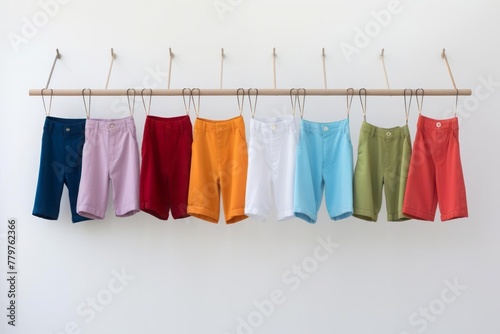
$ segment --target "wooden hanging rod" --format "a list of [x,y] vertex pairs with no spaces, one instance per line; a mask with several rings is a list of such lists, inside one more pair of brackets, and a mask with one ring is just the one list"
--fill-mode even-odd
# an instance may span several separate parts
[[[424,95],[429,96],[456,96],[457,94],[463,96],[470,96],[472,92],[471,89],[424,89]],[[306,95],[325,96],[344,96],[348,95],[347,88],[345,89],[306,89]],[[82,89],[50,89],[44,89],[44,96],[82,96]],[[404,96],[404,89],[366,89],[366,95],[377,96]],[[200,95],[207,96],[236,96],[237,92],[237,88],[231,89],[200,89]],[[91,96],[127,96],[127,89],[91,89]],[[276,89],[269,88],[265,89],[258,89],[258,94],[262,96],[288,96],[290,93],[290,89]],[[182,89],[152,89],[152,95],[157,96],[182,96]],[[29,96],[42,96],[42,89],[29,89]],[[146,89],[143,95],[150,95],[150,90]],[[142,88],[136,89],[137,95],[141,94]],[[355,89],[355,95],[359,93],[359,89]],[[88,89],[85,91],[88,93]]]

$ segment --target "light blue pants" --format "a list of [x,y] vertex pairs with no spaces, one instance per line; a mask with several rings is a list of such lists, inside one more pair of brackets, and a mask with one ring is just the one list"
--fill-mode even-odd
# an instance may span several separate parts
[[323,190],[325,188],[325,200],[328,213],[332,220],[338,220],[346,218],[352,215],[353,209],[353,153],[349,128],[349,118],[340,121],[327,123],[319,123],[302,120],[299,143],[297,149],[294,192],[294,215],[310,223],[316,223],[317,215],[322,200]]

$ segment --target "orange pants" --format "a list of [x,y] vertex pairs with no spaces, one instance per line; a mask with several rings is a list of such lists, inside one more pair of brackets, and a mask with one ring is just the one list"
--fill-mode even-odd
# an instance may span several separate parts
[[187,212],[191,215],[215,223],[219,222],[220,204],[220,194],[221,192],[226,223],[231,224],[247,218],[244,213],[248,158],[244,121],[242,116],[221,121],[197,118],[194,127],[194,137],[192,147],[192,154]]
[[417,131],[410,163],[402,211],[405,215],[418,219],[433,221],[438,201],[441,215],[441,222],[457,218],[468,217],[465,184],[461,164],[458,134],[458,118],[436,120],[420,115],[418,120]]

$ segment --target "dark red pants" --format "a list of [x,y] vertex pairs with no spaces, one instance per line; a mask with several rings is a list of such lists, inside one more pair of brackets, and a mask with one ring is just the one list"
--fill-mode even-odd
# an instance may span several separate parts
[[171,211],[172,217],[176,219],[188,217],[187,205],[191,159],[192,127],[189,115],[169,118],[165,118],[147,115],[145,125],[142,146],[142,162],[140,178],[140,209],[160,219],[167,220]]

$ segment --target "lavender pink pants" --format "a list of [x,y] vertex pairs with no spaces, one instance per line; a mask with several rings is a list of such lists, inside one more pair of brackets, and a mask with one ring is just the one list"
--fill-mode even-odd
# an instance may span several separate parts
[[131,216],[139,211],[139,153],[134,120],[132,116],[122,119],[89,119],[86,123],[86,130],[82,159],[82,170],[77,205],[77,211],[79,215],[95,219],[103,219],[108,205],[109,180],[111,183],[113,194],[113,204],[116,216],[121,217]]

